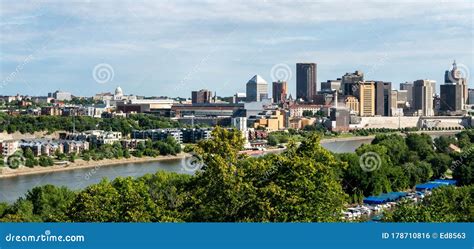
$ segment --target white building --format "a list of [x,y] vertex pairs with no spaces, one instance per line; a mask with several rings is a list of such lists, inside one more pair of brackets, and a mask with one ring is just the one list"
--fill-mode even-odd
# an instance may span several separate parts
[[7,157],[13,154],[18,150],[19,146],[19,142],[15,140],[7,140],[3,141],[0,141],[1,147],[1,152],[3,156],[3,157]]
[[247,82],[246,89],[246,101],[248,102],[255,101],[259,102],[263,99],[267,99],[268,97],[268,84],[261,76],[257,75],[255,75]]
[[425,116],[434,116],[433,97],[435,93],[435,89],[436,81],[432,80],[424,79],[426,80],[415,80],[413,88],[413,109],[418,112],[418,115]]
[[68,101],[72,100],[72,94],[69,92],[59,91],[59,90],[52,93],[50,93],[48,97],[51,97],[57,100],[62,101]]

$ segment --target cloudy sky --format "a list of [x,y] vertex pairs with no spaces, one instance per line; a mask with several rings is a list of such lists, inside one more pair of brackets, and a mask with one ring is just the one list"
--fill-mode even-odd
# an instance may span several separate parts
[[281,0],[211,1],[147,1],[141,0],[119,1],[115,0],[83,1],[42,1],[0,0],[0,94],[15,94],[44,95],[56,89],[68,91],[80,96],[90,96],[97,92],[112,91],[120,85],[126,94],[190,97],[190,91],[205,88],[212,90],[223,96],[245,91],[245,84],[254,74],[259,74],[270,83],[273,79],[288,79],[290,92],[295,93],[295,62],[316,62],[318,66],[318,82],[334,79],[358,69],[366,73],[368,79],[391,81],[398,87],[398,83],[420,79],[433,79],[442,83],[444,70],[449,69],[454,58],[466,75],[474,73],[474,1],[350,1],[285,1]]

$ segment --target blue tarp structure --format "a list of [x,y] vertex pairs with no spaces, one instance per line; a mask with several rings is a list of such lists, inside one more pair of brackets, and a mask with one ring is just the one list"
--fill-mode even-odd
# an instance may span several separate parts
[[[384,193],[378,196],[371,196],[364,198],[363,202],[366,204],[383,204],[383,203],[395,201],[403,197],[407,196],[407,192],[391,192],[389,193]],[[456,185],[457,181],[456,180],[440,179],[436,179],[436,180],[421,184],[416,185],[416,191],[422,192],[427,190],[431,190],[442,186],[452,185]]]
[[437,179],[431,182],[440,183],[444,183],[448,185],[455,185],[457,184],[457,180],[441,179]]
[[416,191],[423,191],[430,190],[443,186],[452,185],[456,185],[457,181],[455,180],[438,179],[427,183],[416,185]]
[[407,195],[407,193],[403,192],[392,192],[388,193],[384,193],[378,196],[370,196],[366,198],[364,198],[363,202],[367,204],[380,204],[388,202],[395,201]]

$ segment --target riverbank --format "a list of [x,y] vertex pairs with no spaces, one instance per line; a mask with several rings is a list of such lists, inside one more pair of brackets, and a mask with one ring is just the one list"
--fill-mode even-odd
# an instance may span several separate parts
[[0,168],[0,178],[8,178],[26,175],[40,174],[56,172],[73,170],[91,168],[97,168],[105,166],[109,166],[126,164],[131,163],[142,163],[158,161],[167,160],[180,159],[188,157],[190,155],[187,153],[180,153],[176,155],[172,155],[153,157],[140,157],[142,158],[134,157],[118,159],[106,159],[98,161],[85,161],[81,159],[76,159],[75,162],[64,165],[57,165],[46,167],[37,166],[33,168],[26,167],[22,167],[17,169],[11,169],[7,167]]
[[327,138],[325,138],[321,139],[320,143],[323,144],[321,143],[339,142],[352,141],[369,140],[373,140],[375,137],[375,135],[370,135],[368,136],[361,136],[345,137]]

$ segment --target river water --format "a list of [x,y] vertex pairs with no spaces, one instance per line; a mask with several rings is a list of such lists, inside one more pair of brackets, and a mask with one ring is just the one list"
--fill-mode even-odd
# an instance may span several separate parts
[[[20,197],[25,195],[27,191],[36,186],[51,184],[58,186],[66,186],[72,190],[83,189],[89,185],[97,183],[105,177],[112,180],[120,176],[125,177],[129,176],[134,177],[142,176],[148,173],[154,173],[159,170],[188,174],[193,173],[185,170],[185,159],[170,159],[153,162],[127,164],[108,166],[102,166],[98,168],[78,169],[59,172],[54,172],[41,174],[29,175],[0,179],[0,202],[7,202],[11,203]],[[372,139],[368,138],[354,141],[334,141],[322,143],[322,146],[331,151],[337,153],[348,152],[352,152],[361,145],[365,143],[370,143]]]

